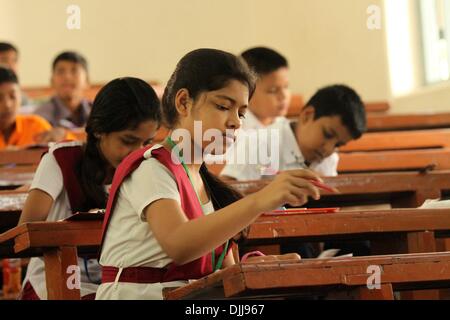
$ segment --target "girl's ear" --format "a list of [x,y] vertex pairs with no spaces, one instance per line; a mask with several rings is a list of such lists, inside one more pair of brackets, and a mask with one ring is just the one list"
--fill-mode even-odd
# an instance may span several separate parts
[[178,91],[175,97],[175,106],[177,110],[180,115],[185,117],[189,115],[189,113],[191,105],[190,105],[192,100],[190,97],[189,92],[187,89],[183,88]]
[[306,106],[301,110],[299,118],[299,122],[300,124],[304,124],[310,122],[310,121],[314,121],[315,111],[314,107],[310,106]]

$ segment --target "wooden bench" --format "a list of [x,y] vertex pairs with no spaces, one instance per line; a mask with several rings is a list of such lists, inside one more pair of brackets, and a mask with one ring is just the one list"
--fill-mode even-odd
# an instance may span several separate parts
[[38,165],[23,165],[21,166],[4,167],[0,168],[0,190],[13,189],[20,187],[27,184],[31,184],[36,170]]
[[24,192],[8,191],[0,191],[0,233],[4,232],[16,226],[18,223],[21,212],[27,197],[28,193]]
[[79,289],[67,287],[67,282],[69,278],[74,273],[67,273],[69,266],[78,266],[77,255],[93,257],[98,253],[99,246],[101,239],[102,222],[101,217],[94,217],[97,220],[87,221],[32,222],[20,225],[0,235],[0,258],[19,257],[28,257],[43,256],[45,264],[46,280],[48,295],[48,299],[53,300],[80,299],[80,293]]
[[434,129],[430,130],[401,131],[393,132],[376,132],[364,134],[360,139],[352,141],[338,150],[340,154],[349,152],[372,151],[405,150],[415,149],[446,148],[450,148],[450,129]]
[[407,130],[429,129],[434,128],[450,128],[450,113],[430,113],[428,114],[372,114],[367,117],[367,126],[370,131],[384,131]]
[[4,166],[12,164],[17,165],[31,165],[39,163],[42,156],[49,148],[32,148],[30,149],[8,150],[0,151],[0,166]]
[[[429,253],[425,254],[376,256],[323,260],[309,260],[278,262],[270,262],[254,264],[238,264],[215,273],[185,286],[165,293],[165,299],[171,300],[180,299],[233,299],[274,298],[310,295],[328,296],[334,293],[344,293],[346,298],[369,299],[383,299],[390,300],[394,299],[393,291],[409,289],[438,288],[450,286],[450,253]],[[366,284],[371,283],[374,268],[380,271],[380,289],[370,290]]]
[[344,153],[340,154],[338,169],[338,173],[372,172],[395,171],[435,170],[446,170],[450,169],[450,148],[435,148],[433,149],[403,150],[376,151]]

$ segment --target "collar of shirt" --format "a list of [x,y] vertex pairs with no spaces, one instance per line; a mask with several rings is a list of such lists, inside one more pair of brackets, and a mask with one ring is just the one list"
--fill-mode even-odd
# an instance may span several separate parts
[[243,120],[242,127],[243,130],[256,129],[264,129],[269,128],[273,126],[277,126],[277,125],[286,121],[288,120],[284,117],[277,117],[274,122],[270,125],[268,126],[264,126],[259,120],[253,112],[252,112],[248,109],[245,115],[245,119]]
[[290,121],[286,120],[286,121],[282,123],[278,126],[280,130],[280,145],[281,157],[282,161],[286,164],[298,164],[301,166],[306,168],[305,160],[303,155],[299,147],[293,130],[291,126]]
[[[55,122],[64,127],[75,128],[80,126],[69,119],[72,115],[72,112],[65,106],[60,98],[55,96],[52,99],[54,109],[53,113],[55,116]],[[79,116],[82,121],[80,121],[85,123],[81,126],[84,126],[86,122],[91,109],[91,105],[87,99],[83,99],[80,104],[77,110],[80,110]]]
[[16,115],[15,120],[15,124],[14,128],[9,137],[8,141],[5,140],[5,137],[1,137],[4,143],[4,145],[16,145],[19,138],[22,134],[24,130],[23,117],[19,115]]

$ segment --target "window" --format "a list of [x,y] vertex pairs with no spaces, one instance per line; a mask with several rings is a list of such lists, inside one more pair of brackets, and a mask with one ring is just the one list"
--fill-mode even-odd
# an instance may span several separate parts
[[450,60],[450,0],[420,0],[420,12],[421,22],[423,51],[425,72],[424,71],[426,84],[430,84],[439,82],[449,80],[450,76],[449,68]]

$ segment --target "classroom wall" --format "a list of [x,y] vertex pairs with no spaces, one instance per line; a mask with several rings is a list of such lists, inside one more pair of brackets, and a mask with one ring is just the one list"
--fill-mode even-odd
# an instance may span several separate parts
[[[131,75],[165,83],[179,58],[189,50],[200,47],[215,47],[238,53],[250,46],[266,45],[276,47],[289,58],[291,66],[291,85],[294,92],[303,93],[308,99],[318,87],[335,82],[347,83],[357,88],[365,100],[384,100],[390,97],[389,82],[384,29],[371,31],[365,26],[368,17],[366,10],[369,5],[382,5],[382,0],[229,0],[225,1],[213,0],[126,0],[0,0],[0,38],[14,41],[22,51],[21,79],[24,86],[47,85],[50,74],[50,63],[56,53],[66,49],[78,49],[87,56],[91,65],[91,81],[104,82],[118,76]],[[68,4],[78,4],[81,9],[81,30],[67,30],[66,25]]]

